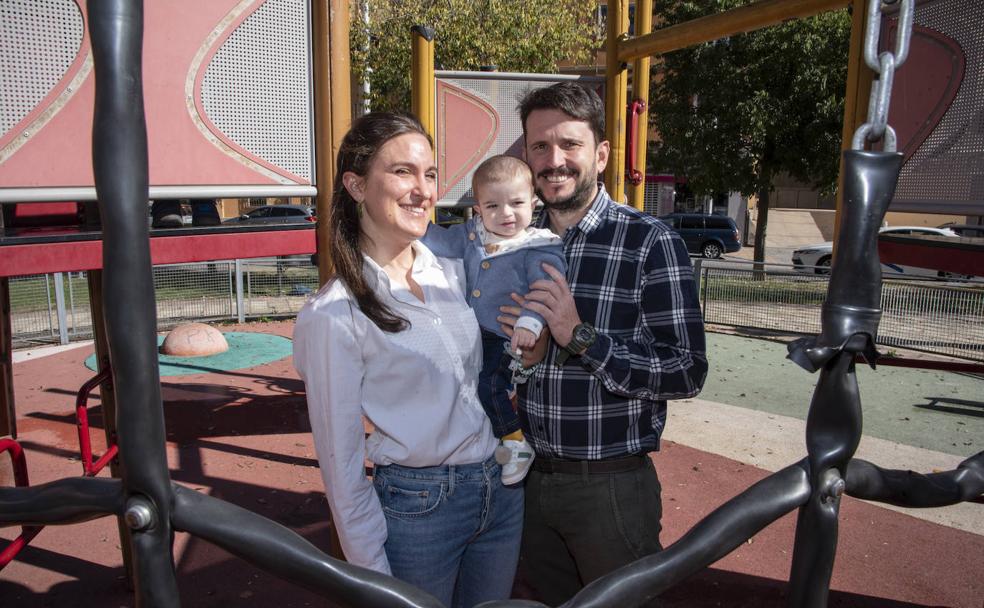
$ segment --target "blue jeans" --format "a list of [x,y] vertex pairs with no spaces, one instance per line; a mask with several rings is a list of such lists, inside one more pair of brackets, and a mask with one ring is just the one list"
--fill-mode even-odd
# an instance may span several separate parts
[[508,368],[511,358],[505,354],[504,347],[510,341],[494,333],[482,328],[483,358],[483,365],[478,378],[477,392],[483,408],[491,422],[493,433],[498,439],[520,429],[520,422],[508,394],[512,384],[512,373]]
[[501,467],[491,458],[482,463],[415,468],[392,465],[376,467],[373,481],[387,521],[387,540],[384,547],[393,575],[430,593],[448,607],[469,608],[484,601],[506,599],[510,596],[518,560],[523,522],[524,494],[521,486],[506,487],[501,482]]

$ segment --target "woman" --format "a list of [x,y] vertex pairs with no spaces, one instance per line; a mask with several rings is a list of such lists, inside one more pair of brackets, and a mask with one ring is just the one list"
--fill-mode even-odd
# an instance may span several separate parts
[[[482,352],[478,324],[463,295],[464,273],[460,262],[436,257],[416,239],[424,235],[436,197],[436,178],[431,141],[414,117],[374,112],[355,121],[339,150],[331,213],[326,219],[331,230],[330,247],[335,275],[301,311],[295,328],[294,362],[306,385],[310,420],[327,495],[342,547],[349,562],[393,575],[431,593],[448,606],[465,606],[509,596],[517,562],[522,523],[523,489],[502,486],[499,467],[493,457],[497,442],[475,392]],[[364,458],[375,464],[372,483],[365,476]],[[375,429],[365,437],[363,415]]]

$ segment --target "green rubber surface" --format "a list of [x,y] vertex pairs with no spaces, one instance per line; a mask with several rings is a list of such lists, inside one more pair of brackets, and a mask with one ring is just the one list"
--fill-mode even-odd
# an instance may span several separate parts
[[[230,346],[226,352],[204,357],[182,357],[159,354],[160,377],[168,377],[207,373],[223,372],[248,368],[276,361],[292,354],[292,341],[287,338],[270,334],[243,332],[222,333]],[[85,360],[85,364],[89,369],[96,370],[96,358],[94,354]],[[158,348],[164,342],[164,336],[158,336],[157,340]]]
[[[864,434],[912,446],[968,457],[984,449],[984,378],[969,374],[932,370],[879,366],[874,370],[865,365],[857,365],[856,370],[861,398]],[[805,419],[819,375],[807,372],[786,358],[786,344],[734,335],[708,332],[707,337],[709,372],[700,398],[765,412]]]

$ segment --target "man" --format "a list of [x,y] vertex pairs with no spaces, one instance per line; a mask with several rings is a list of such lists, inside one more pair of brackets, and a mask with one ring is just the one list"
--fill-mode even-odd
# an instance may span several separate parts
[[527,384],[519,385],[519,411],[523,429],[537,454],[528,480],[522,553],[526,577],[547,604],[560,605],[584,585],[621,566],[660,550],[661,486],[648,453],[657,450],[666,415],[666,399],[694,397],[702,387],[707,368],[703,327],[692,267],[683,241],[664,224],[627,206],[615,203],[598,180],[609,159],[609,142],[604,140],[604,109],[597,94],[569,81],[527,93],[519,106],[524,130],[526,159],[534,174],[537,194],[546,207],[537,224],[562,236],[568,264],[567,277],[549,267],[553,281],[536,281],[524,304],[544,317],[553,339],[545,358]]

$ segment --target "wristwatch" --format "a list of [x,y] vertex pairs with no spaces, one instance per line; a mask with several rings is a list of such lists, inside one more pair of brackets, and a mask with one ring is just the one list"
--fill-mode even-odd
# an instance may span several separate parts
[[594,344],[597,338],[597,331],[590,323],[582,322],[574,328],[571,341],[557,352],[554,362],[556,366],[560,367],[564,365],[567,360],[571,355],[580,353]]

